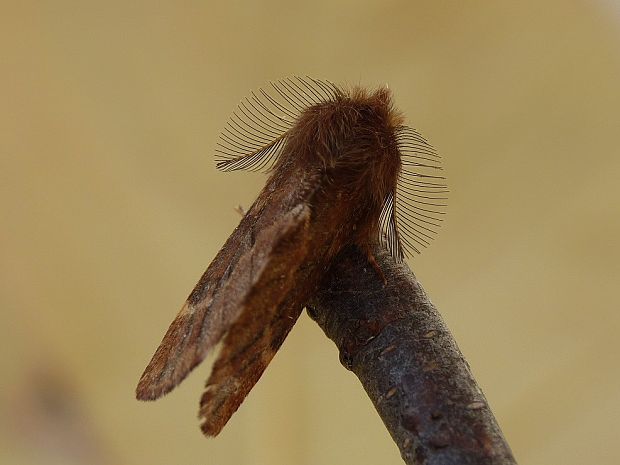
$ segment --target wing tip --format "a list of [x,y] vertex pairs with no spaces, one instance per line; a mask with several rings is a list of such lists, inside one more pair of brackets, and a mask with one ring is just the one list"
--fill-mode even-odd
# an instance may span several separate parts
[[149,364],[139,381],[135,392],[137,400],[146,401],[153,401],[169,393],[184,380],[195,367],[203,360],[204,356],[194,356],[189,360],[177,367],[177,369],[170,372],[163,371],[163,368],[158,366],[156,362],[158,360],[154,356],[154,360]]
[[209,384],[211,377],[207,382],[207,386],[201,397],[198,418],[202,421],[200,427],[204,435],[208,437],[213,437],[217,436],[228,422],[245,397],[243,394],[240,398],[228,389],[231,386],[224,386],[217,384]]
[[142,401],[153,401],[163,396],[172,390],[173,386],[169,386],[165,384],[156,384],[151,381],[149,376],[145,373],[141,378],[137,386],[135,391],[136,399]]
[[223,428],[224,425],[218,425],[213,422],[206,420],[200,425],[200,428],[203,434],[207,437],[215,437],[220,433]]
[[193,309],[189,302],[185,302],[177,316],[170,325],[160,344],[140,378],[135,391],[136,399],[143,401],[150,401],[158,399],[173,390],[204,358],[206,351],[200,352],[197,347],[199,334],[192,325],[191,316]]

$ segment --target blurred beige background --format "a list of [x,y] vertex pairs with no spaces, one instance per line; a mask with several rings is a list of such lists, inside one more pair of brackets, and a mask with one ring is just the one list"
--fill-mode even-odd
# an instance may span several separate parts
[[159,402],[147,404],[134,401],[134,385],[182,302],[240,218],[233,207],[250,204],[264,181],[263,175],[218,173],[212,161],[214,144],[231,110],[246,93],[271,79],[296,74],[367,85],[390,84],[399,107],[444,155],[451,188],[449,218],[436,242],[410,264],[451,327],[521,464],[619,464],[620,378],[618,364],[620,229],[620,4],[615,1],[548,0],[519,2],[474,1],[432,2],[378,1],[254,2],[22,2],[4,5],[0,21],[0,337],[0,462],[4,464],[400,464],[400,456],[355,377],[340,366],[335,348],[305,314],[250,397],[217,440],[203,439],[196,419],[197,405],[209,365],[200,366],[177,390]]

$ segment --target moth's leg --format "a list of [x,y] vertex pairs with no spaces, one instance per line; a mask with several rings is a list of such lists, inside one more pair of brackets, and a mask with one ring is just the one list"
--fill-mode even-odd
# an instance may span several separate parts
[[369,251],[367,253],[368,260],[371,265],[384,284],[385,285],[387,285],[387,280],[382,270],[373,253]]
[[242,218],[247,214],[247,210],[241,205],[236,206],[234,209]]

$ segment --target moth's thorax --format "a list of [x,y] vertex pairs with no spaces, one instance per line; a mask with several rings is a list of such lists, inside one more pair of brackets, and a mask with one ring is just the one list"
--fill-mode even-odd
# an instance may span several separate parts
[[[295,126],[289,134],[286,145],[274,170],[274,175],[284,183],[296,182],[295,189],[315,191],[311,198],[315,212],[323,212],[313,219],[323,225],[316,228],[329,236],[327,256],[340,249],[344,244],[353,242],[365,247],[378,238],[379,219],[385,200],[395,189],[401,166],[401,159],[395,132],[402,123],[402,117],[393,109],[388,89],[381,89],[373,93],[355,89],[348,94],[339,96],[336,100],[309,107],[301,114]],[[300,187],[299,181],[307,185]]]
[[401,115],[393,109],[389,89],[383,88],[371,93],[358,88],[332,101],[310,107],[302,113],[291,132],[283,158],[304,170],[313,169],[320,170],[336,190],[357,197],[367,197],[379,203],[383,202],[387,193],[393,190],[401,167],[401,162],[394,130],[403,123]]

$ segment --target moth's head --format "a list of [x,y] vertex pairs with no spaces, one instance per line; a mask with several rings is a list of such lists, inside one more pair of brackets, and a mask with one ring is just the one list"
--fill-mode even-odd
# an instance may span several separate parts
[[367,124],[377,130],[384,130],[390,132],[403,124],[404,118],[401,113],[396,110],[393,105],[391,92],[387,86],[377,88],[374,91],[358,87],[353,88],[343,96],[343,102],[345,102],[358,112],[360,117],[359,121],[361,125]]
[[307,117],[308,129],[312,128],[312,148],[317,158],[336,180],[355,189],[363,189],[378,201],[383,201],[386,195],[394,189],[401,166],[400,152],[398,148],[397,133],[403,122],[403,116],[393,107],[391,93],[387,87],[381,87],[373,91],[357,87],[344,91],[337,98],[308,109],[306,114],[301,117]]

